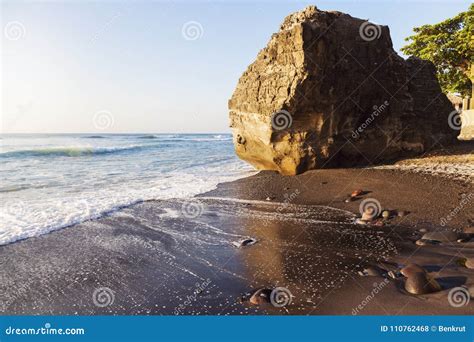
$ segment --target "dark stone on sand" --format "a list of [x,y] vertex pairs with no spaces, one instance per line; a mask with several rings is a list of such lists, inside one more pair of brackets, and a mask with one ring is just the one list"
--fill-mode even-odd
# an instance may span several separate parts
[[435,240],[420,239],[416,241],[415,244],[419,246],[423,246],[436,245],[440,244],[440,242]]
[[249,299],[249,302],[254,305],[259,305],[263,304],[268,303],[270,302],[270,298],[272,291],[272,289],[264,288],[260,288],[253,292]]
[[422,237],[422,239],[427,240],[432,240],[442,242],[452,242],[457,240],[458,238],[458,234],[452,231],[451,231],[445,230],[447,231],[437,231],[425,233]]
[[410,293],[418,295],[421,294],[426,294],[436,292],[442,289],[438,282],[429,275],[423,272],[415,272],[409,276],[405,282],[405,290]]
[[366,209],[362,215],[361,219],[365,221],[371,221],[377,217],[378,215],[376,214],[378,214],[376,210],[370,207]]
[[370,266],[361,271],[359,271],[358,274],[362,276],[383,276],[383,277],[387,275],[387,271],[377,266]]
[[400,210],[402,211],[398,211],[397,214],[399,217],[403,217],[409,214],[408,213],[407,211]]
[[394,271],[392,270],[387,273],[388,277],[392,278],[393,279],[397,279],[401,277],[402,276],[400,272],[398,271]]
[[376,219],[378,220],[375,220],[369,223],[371,224],[371,225],[379,227],[382,227],[386,224],[382,221],[384,220]]
[[464,264],[467,268],[472,269],[474,269],[474,258],[467,258]]
[[412,263],[404,267],[400,270],[400,273],[406,277],[408,277],[414,274],[415,273],[420,273],[418,272],[425,273],[426,273],[426,270],[418,264]]
[[247,238],[239,241],[234,241],[232,244],[237,247],[239,248],[253,245],[257,243],[259,241],[253,238]]

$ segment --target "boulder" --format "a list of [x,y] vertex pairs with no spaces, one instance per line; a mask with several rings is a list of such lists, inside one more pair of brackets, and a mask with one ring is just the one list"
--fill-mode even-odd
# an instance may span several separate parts
[[411,263],[401,269],[400,272],[403,276],[408,277],[416,273],[426,273],[425,269],[419,265],[414,263]]
[[404,59],[396,54],[393,48],[388,27],[374,24],[340,12],[327,12],[310,5],[302,11],[290,15],[285,19],[278,32],[273,34],[267,46],[259,52],[255,60],[242,75],[229,102],[230,118],[234,144],[237,155],[259,169],[274,170],[286,175],[293,175],[315,168],[365,165],[420,154],[439,142],[445,146],[455,141],[458,132],[448,126],[448,116],[454,109],[447,97],[442,93],[436,78],[434,66],[429,62],[414,58]]
[[405,290],[412,294],[426,294],[436,292],[442,290],[442,288],[438,282],[429,275],[420,271],[419,273],[413,273],[406,279],[405,284]]
[[272,290],[267,288],[260,288],[253,292],[249,299],[250,303],[254,305],[261,305],[265,303],[269,303]]

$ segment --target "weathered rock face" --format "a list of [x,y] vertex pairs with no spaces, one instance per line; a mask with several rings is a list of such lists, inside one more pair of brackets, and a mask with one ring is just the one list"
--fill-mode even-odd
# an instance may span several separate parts
[[439,143],[444,145],[454,142],[458,133],[448,126],[448,116],[454,109],[446,96],[442,94],[431,63],[413,58],[406,60],[397,55],[393,49],[388,27],[375,25],[339,12],[324,12],[310,6],[303,11],[287,16],[279,30],[241,77],[229,103],[231,128],[233,132],[235,148],[239,157],[249,162],[259,169],[276,170],[283,174],[292,175],[314,168],[361,165],[368,165],[405,156],[420,154]]

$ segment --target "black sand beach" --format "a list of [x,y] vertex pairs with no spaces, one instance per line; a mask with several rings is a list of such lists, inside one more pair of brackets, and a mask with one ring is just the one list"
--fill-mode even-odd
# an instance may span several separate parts
[[[143,202],[101,218],[47,234],[0,247],[0,313],[5,314],[155,314],[311,314],[316,315],[339,314],[385,314],[396,315],[419,314],[474,314],[474,302],[457,308],[449,304],[447,298],[450,289],[462,285],[473,288],[474,272],[463,265],[461,259],[474,257],[474,241],[462,242],[453,241],[435,245],[419,246],[414,243],[424,234],[418,230],[453,229],[472,233],[473,202],[469,201],[454,215],[450,215],[463,199],[474,191],[472,182],[406,171],[364,168],[310,171],[296,177],[285,177],[273,172],[265,172],[233,182],[220,184],[217,189],[189,201],[177,200]],[[403,290],[403,277],[361,276],[359,272],[370,266],[393,270],[409,263],[421,264],[444,288],[436,293],[414,296]],[[376,198],[384,209],[407,212],[402,217],[392,216],[384,226],[361,226],[353,223],[359,211],[360,202],[366,198]],[[262,287],[284,287],[292,293],[292,302],[281,309],[270,304],[256,305],[240,300],[246,293]],[[346,204],[345,199],[354,189],[364,189],[364,194],[354,201]],[[257,243],[239,249],[232,243],[246,238],[255,238]],[[441,227],[440,222],[450,214],[449,225]],[[376,287],[376,295],[367,299]]]

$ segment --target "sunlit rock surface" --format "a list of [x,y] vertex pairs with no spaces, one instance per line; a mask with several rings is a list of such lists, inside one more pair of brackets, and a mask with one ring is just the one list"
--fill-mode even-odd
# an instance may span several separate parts
[[287,17],[277,32],[241,77],[229,103],[231,127],[233,131],[235,148],[238,156],[260,169],[276,170],[283,174],[293,175],[314,168],[362,165],[369,165],[401,157],[421,154],[437,144],[447,145],[454,142],[459,132],[448,126],[448,118],[454,109],[438,85],[433,64],[414,58],[403,60],[393,49],[388,27],[378,25],[338,12],[324,12],[311,6]]

